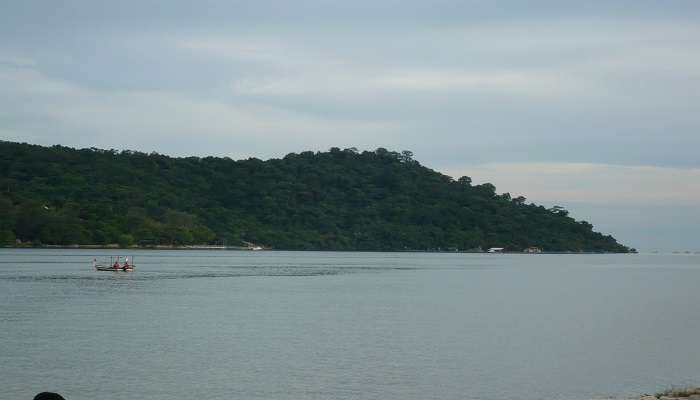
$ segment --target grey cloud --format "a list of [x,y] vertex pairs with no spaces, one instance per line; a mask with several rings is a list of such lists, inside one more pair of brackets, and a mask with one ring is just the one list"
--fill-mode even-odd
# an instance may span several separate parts
[[13,21],[12,28],[23,27],[29,30],[28,25],[58,26],[69,30],[80,26],[99,27],[146,25],[181,27],[204,26],[210,28],[226,28],[233,24],[248,26],[255,26],[266,23],[309,25],[317,24],[362,26],[369,23],[382,25],[404,23],[413,25],[424,23],[443,25],[450,23],[477,22],[507,19],[511,21],[547,19],[570,15],[597,17],[606,16],[620,16],[687,17],[700,9],[699,5],[694,0],[677,0],[670,6],[668,2],[645,0],[627,0],[612,2],[564,2],[553,0],[528,1],[438,0],[429,2],[417,0],[393,0],[377,1],[359,0],[350,2],[318,0],[284,1],[260,0],[255,2],[240,0],[203,0],[196,2],[185,0],[128,0],[117,2],[97,2],[85,0],[66,0],[59,2],[35,0],[5,2],[4,6],[7,21]]

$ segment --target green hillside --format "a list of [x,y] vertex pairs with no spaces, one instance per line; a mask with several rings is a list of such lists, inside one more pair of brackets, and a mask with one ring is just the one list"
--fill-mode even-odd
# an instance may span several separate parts
[[472,185],[468,176],[456,180],[420,165],[409,152],[396,153],[381,148],[372,152],[333,148],[327,152],[304,152],[266,161],[253,158],[237,161],[226,158],[204,157],[174,158],[158,154],[92,149],[78,150],[60,146],[48,147],[0,141],[0,241],[6,244],[21,243],[66,245],[75,244],[105,244],[176,245],[225,243],[236,245],[246,241],[277,249],[354,250],[461,250],[496,247],[517,251],[530,246],[537,246],[547,251],[629,251],[613,238],[593,231],[591,223],[571,219],[563,209],[550,209],[527,203],[523,197],[511,198],[509,194],[497,195],[492,184]]

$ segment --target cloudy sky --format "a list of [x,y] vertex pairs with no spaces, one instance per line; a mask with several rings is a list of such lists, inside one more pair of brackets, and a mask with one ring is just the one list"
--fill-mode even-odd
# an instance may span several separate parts
[[560,205],[626,244],[644,250],[700,250],[700,1],[684,1],[388,1],[182,1],[124,0],[119,2],[0,0],[0,139],[33,143],[154,151],[175,156],[200,155],[270,158],[305,150],[326,150],[331,147],[410,149],[422,164],[453,176],[470,175],[476,183],[491,181],[499,190],[547,205]]

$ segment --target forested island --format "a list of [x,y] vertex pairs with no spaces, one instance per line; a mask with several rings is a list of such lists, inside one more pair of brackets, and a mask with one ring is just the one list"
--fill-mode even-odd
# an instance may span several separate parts
[[94,149],[75,149],[62,146],[47,147],[1,141],[0,149],[0,243],[4,245],[70,245],[171,246],[255,243],[269,248],[297,250],[384,250],[473,251],[496,246],[515,252],[534,246],[546,251],[629,252],[629,248],[620,244],[612,237],[594,231],[590,222],[573,220],[561,207],[550,208],[526,203],[525,197],[511,197],[508,193],[498,194],[492,184],[473,185],[469,177],[454,179],[421,165],[409,151],[395,152],[380,148],[374,151],[332,148],[327,152],[290,153],[283,158],[264,161],[254,158],[236,161],[229,158],[205,157],[176,158],[154,153]]

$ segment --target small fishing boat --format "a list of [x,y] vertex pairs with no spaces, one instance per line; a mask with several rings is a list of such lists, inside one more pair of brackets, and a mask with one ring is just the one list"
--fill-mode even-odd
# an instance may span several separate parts
[[135,267],[134,259],[132,255],[130,262],[130,257],[126,256],[123,263],[120,262],[121,256],[110,256],[108,263],[106,259],[99,261],[95,258],[93,261],[93,267],[98,271],[110,271],[115,272],[120,271],[129,272],[134,271]]

